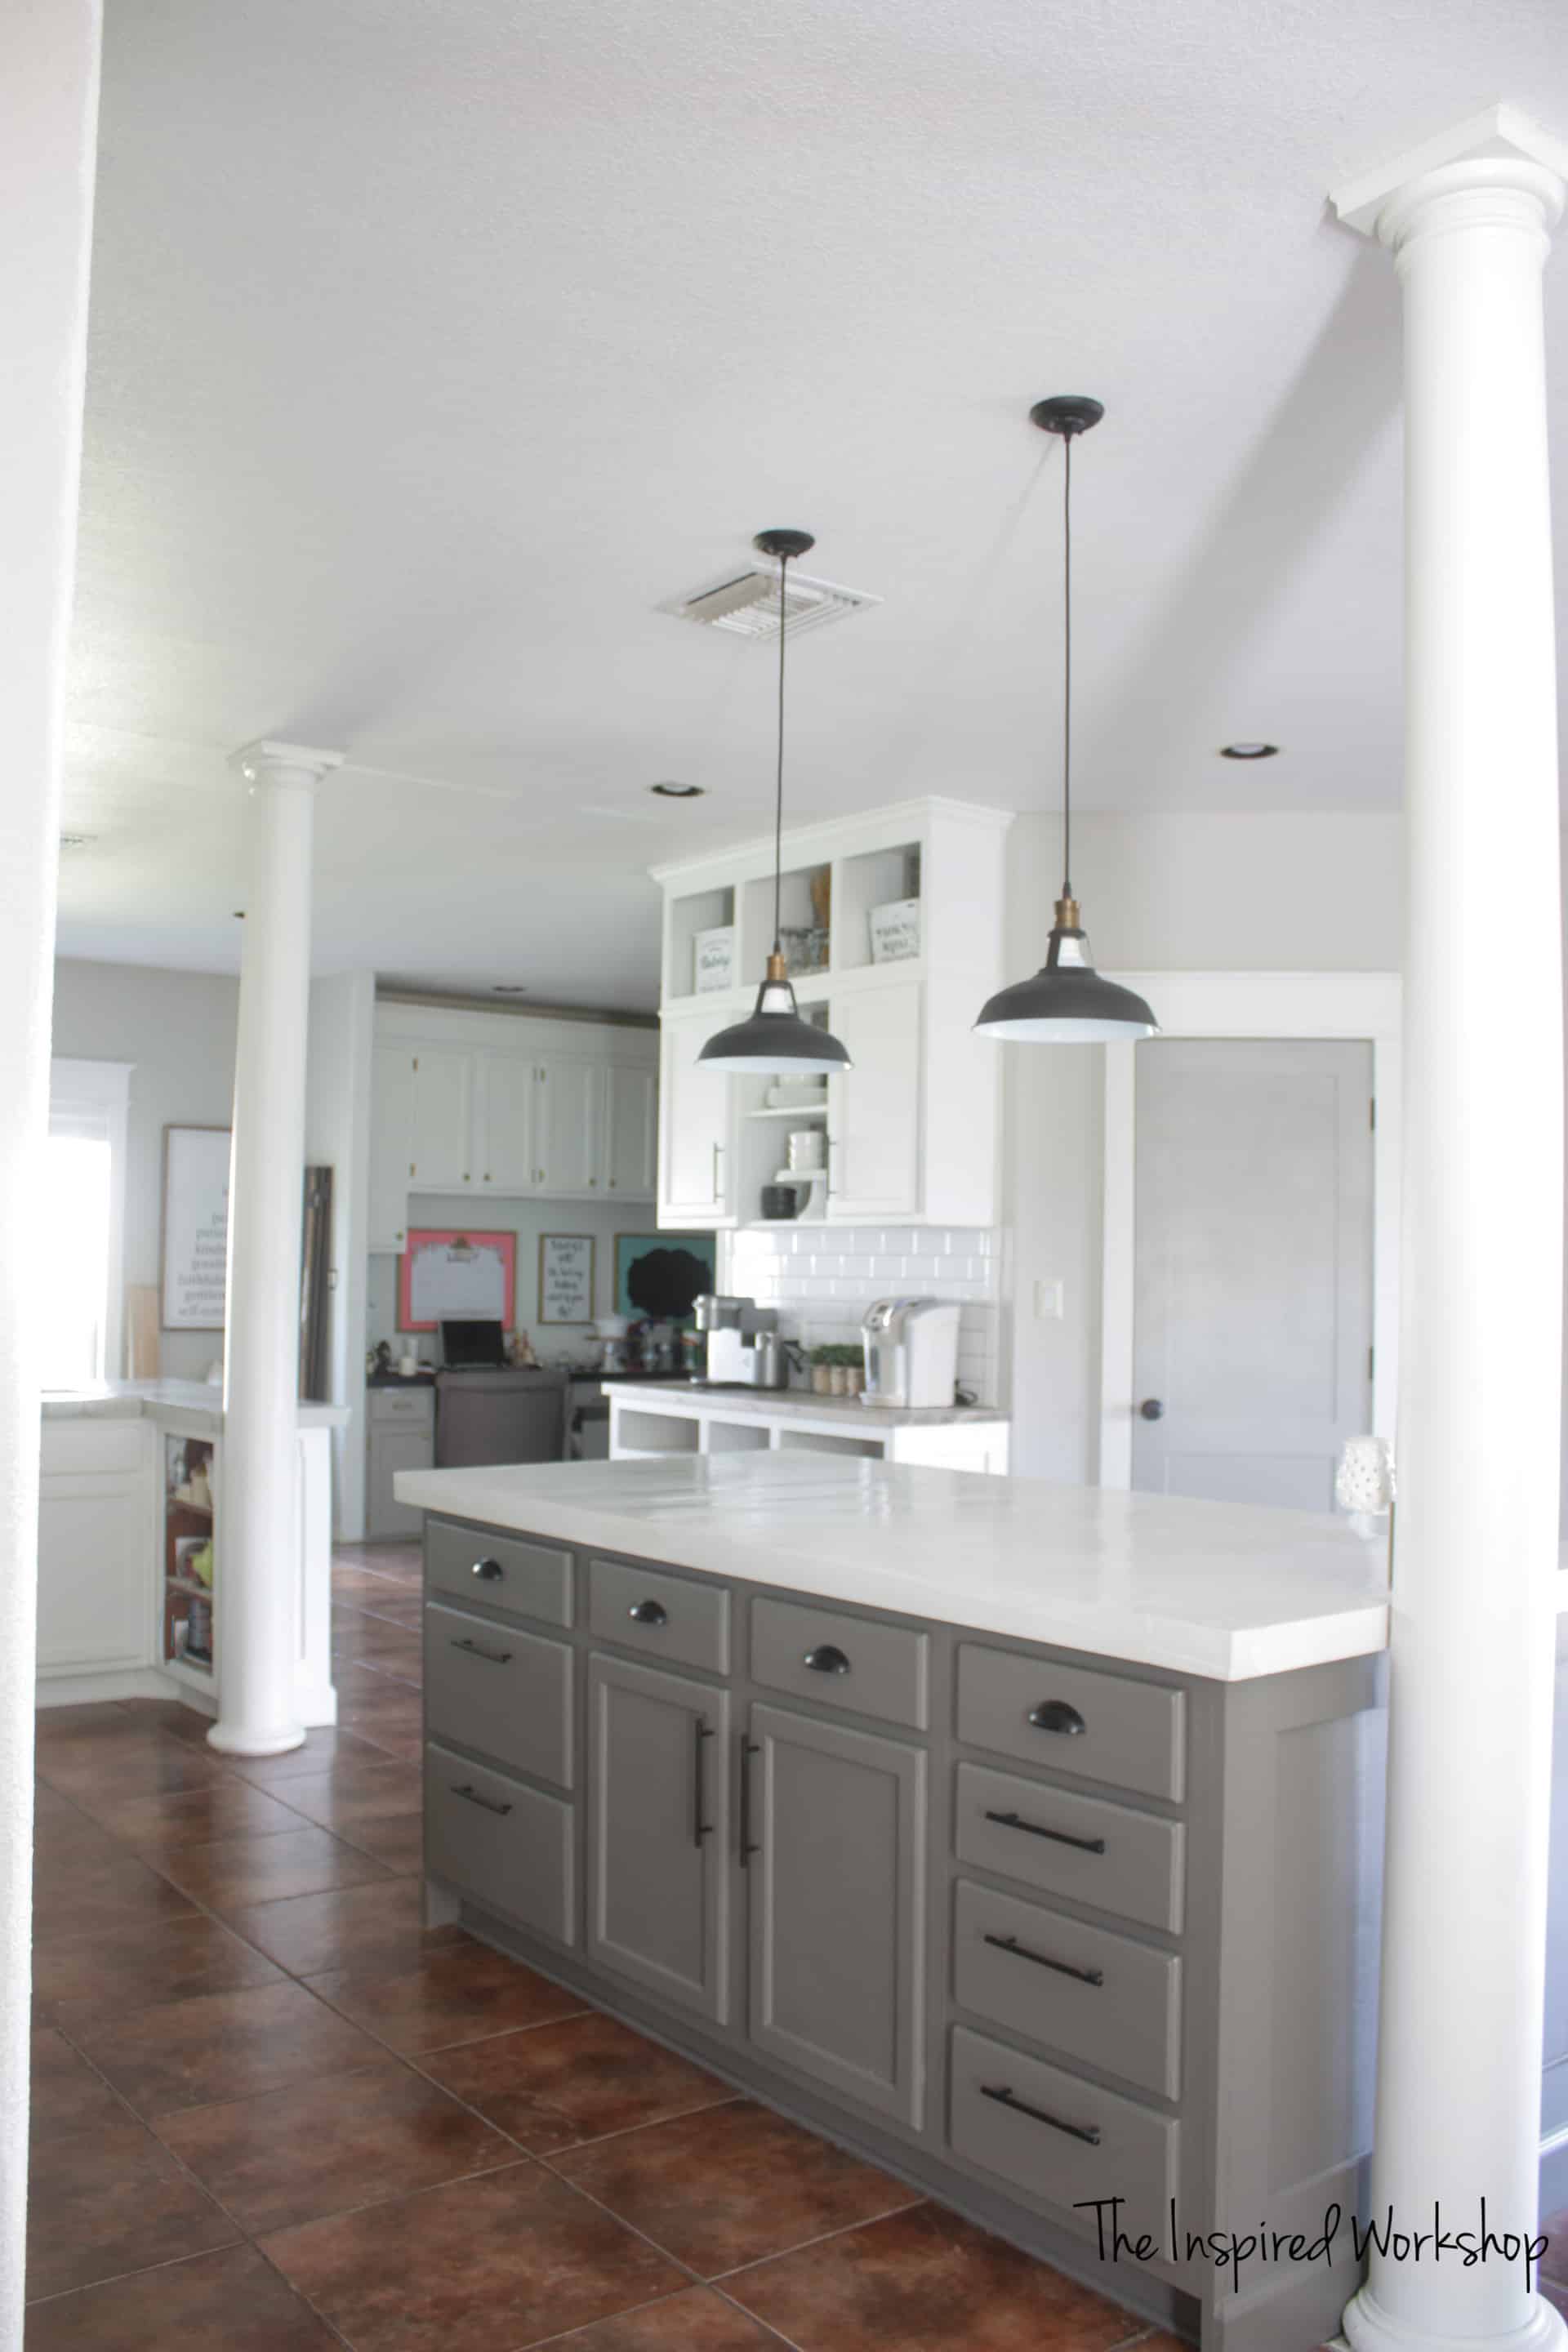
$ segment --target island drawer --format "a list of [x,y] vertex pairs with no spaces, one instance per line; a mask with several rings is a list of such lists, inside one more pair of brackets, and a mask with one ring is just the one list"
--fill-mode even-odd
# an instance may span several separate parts
[[956,1730],[961,1742],[1003,1753],[1046,1768],[1119,1785],[1131,1790],[1179,1801],[1184,1794],[1184,1699],[1181,1691],[1130,1678],[1061,1665],[1049,1660],[965,1643],[958,1650]]
[[928,1726],[928,1638],[918,1630],[846,1615],[825,1607],[764,1599],[756,1600],[752,1610],[751,1671],[756,1683],[921,1731]]
[[594,1636],[668,1664],[691,1665],[720,1675],[730,1672],[730,1595],[725,1589],[597,1557],[589,1561],[589,1626]]
[[432,1742],[426,1748],[426,1872],[496,1912],[569,1945],[577,1941],[574,1875],[574,1812],[572,1804],[535,1790],[499,1771],[472,1764]]
[[954,1891],[953,1996],[960,2006],[1036,2042],[1046,2043],[1173,2101],[1179,2090],[1181,1961],[1177,1957],[1057,1912],[960,1879]]
[[1005,2182],[1016,2194],[1063,2210],[1072,2227],[1093,2237],[1097,2216],[1080,2209],[1094,2200],[1122,2199],[1116,2223],[1131,2237],[1148,2233],[1167,2243],[1170,2200],[1176,2196],[1180,2124],[1140,2104],[960,2026],[952,2031],[949,2137],[955,2156]]
[[426,1727],[431,1734],[486,1751],[500,1762],[567,1788],[573,1784],[572,1649],[567,1643],[507,1628],[432,1602],[425,1618],[425,1701]]
[[1127,1807],[967,1764],[959,1764],[955,1776],[955,1851],[960,1860],[1057,1895],[1168,1931],[1180,1932],[1183,1916],[1184,1832],[1181,1824]]
[[566,1627],[572,1623],[571,1552],[567,1549],[432,1517],[426,1524],[426,1568],[427,1590]]

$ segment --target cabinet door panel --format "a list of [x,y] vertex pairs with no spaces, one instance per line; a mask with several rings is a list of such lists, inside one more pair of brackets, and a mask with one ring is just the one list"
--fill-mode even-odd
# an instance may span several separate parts
[[631,1197],[652,1197],[655,1191],[657,1125],[657,1092],[655,1072],[649,1066],[611,1064],[605,1075],[607,1100],[605,1169],[608,1189]]
[[483,1181],[493,1193],[510,1195],[537,1190],[538,1164],[535,1149],[536,1106],[540,1089],[538,1060],[493,1053],[486,1056],[483,1074],[484,1130],[481,1173]]
[[715,1226],[733,1223],[731,1080],[725,1072],[701,1064],[697,1057],[709,1038],[729,1024],[731,1015],[667,1018],[663,1027],[658,1111],[660,1169],[659,1223],[689,1226]]
[[473,1173],[470,1140],[470,1100],[471,1056],[466,1052],[420,1044],[414,1053],[412,1183],[418,1190],[462,1190],[469,1187]]
[[921,2118],[927,1758],[911,1746],[759,1705],[752,1709],[752,1818],[742,1832],[758,1849],[750,1855],[750,2035],[760,2050],[862,2105],[918,2127]]
[[377,1045],[374,1051],[369,1183],[369,1247],[372,1252],[402,1251],[405,1241],[408,1194],[414,1154],[414,1057],[411,1048],[399,1045]]
[[583,1192],[599,1189],[595,1161],[596,1065],[569,1057],[542,1057],[542,1076],[539,1090],[537,1151],[541,1188],[552,1194]]
[[595,1654],[589,1658],[590,1789],[588,1949],[593,1960],[720,2024],[727,2019],[729,1696],[721,1690],[661,1671],[621,1663]]
[[433,1465],[433,1429],[429,1424],[373,1423],[370,1431],[367,1505],[367,1535],[371,1540],[420,1535],[424,1525],[424,1513],[396,1501],[393,1484],[396,1472],[427,1470]]
[[833,999],[829,1024],[849,1051],[854,1067],[830,1081],[828,1216],[843,1220],[918,1213],[920,1205],[921,1039],[921,983],[913,980]]
[[137,1666],[148,1662],[150,1589],[154,1559],[144,1478],[113,1473],[41,1481],[38,1539],[37,1668],[40,1674]]

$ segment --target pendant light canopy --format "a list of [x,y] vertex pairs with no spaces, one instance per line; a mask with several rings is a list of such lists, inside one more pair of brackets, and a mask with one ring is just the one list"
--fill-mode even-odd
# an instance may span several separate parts
[[1093,969],[1070,878],[1071,622],[1071,452],[1074,437],[1098,425],[1104,412],[1101,403],[1083,395],[1061,395],[1041,401],[1030,411],[1032,422],[1063,441],[1064,647],[1064,877],[1044,967],[1032,977],[1001,991],[985,1003],[974,1025],[978,1034],[1026,1042],[1089,1043],[1123,1041],[1154,1034],[1158,1025],[1148,1004],[1137,993],[1100,977]]
[[777,529],[758,533],[752,542],[757,551],[779,562],[779,646],[773,924],[773,940],[752,1012],[748,1018],[719,1032],[705,1044],[698,1057],[702,1064],[739,1075],[831,1075],[851,1066],[848,1052],[839,1040],[800,1016],[782,947],[781,913],[785,656],[787,624],[786,565],[816,544],[812,535],[802,530]]

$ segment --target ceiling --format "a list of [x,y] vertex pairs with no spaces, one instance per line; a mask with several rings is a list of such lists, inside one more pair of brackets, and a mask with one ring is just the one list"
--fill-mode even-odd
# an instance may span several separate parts
[[[456,989],[521,982],[542,1000],[641,1008],[657,999],[657,900],[649,864],[765,830],[772,784],[772,654],[655,609],[736,565],[763,525],[814,530],[813,572],[884,600],[803,640],[792,664],[790,815],[800,820],[935,791],[1025,810],[1053,806],[1058,787],[1060,454],[1026,422],[1040,394],[1082,389],[1108,404],[1076,467],[1078,782],[1084,803],[1109,809],[1379,809],[1398,799],[1398,294],[1387,259],[1328,216],[1330,185],[1499,96],[1568,131],[1568,50],[1560,0],[1201,0],[1165,9],[1143,0],[801,0],[770,11],[705,0],[116,0],[107,25],[65,824],[96,838],[62,858],[61,950],[216,970],[235,965],[245,889],[236,745],[274,734],[346,753],[319,797],[316,961]],[[1568,421],[1561,262],[1552,324],[1559,427]],[[1218,760],[1218,744],[1257,736],[1285,748],[1257,767]],[[666,777],[707,788],[685,804],[647,795]]]

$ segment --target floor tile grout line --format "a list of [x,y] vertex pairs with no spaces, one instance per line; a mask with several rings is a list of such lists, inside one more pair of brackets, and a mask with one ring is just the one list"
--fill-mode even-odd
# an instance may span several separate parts
[[775,2261],[802,2253],[858,2231],[871,2229],[933,2201],[927,2193],[913,2193],[908,2201],[860,2218],[804,2240],[754,2257],[708,2278],[705,2283],[721,2289],[727,2283]]

